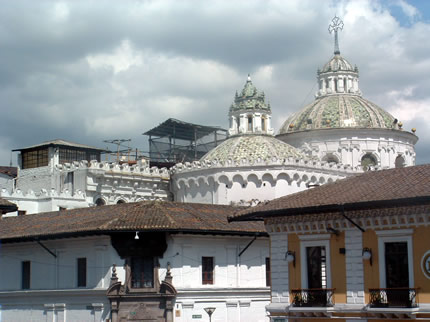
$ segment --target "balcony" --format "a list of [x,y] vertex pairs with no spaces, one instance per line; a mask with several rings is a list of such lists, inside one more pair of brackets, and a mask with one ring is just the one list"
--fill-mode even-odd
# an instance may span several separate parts
[[332,307],[334,304],[334,299],[333,295],[335,289],[293,289],[291,291],[293,300],[292,305],[295,307]]
[[389,307],[394,308],[414,308],[418,306],[416,301],[418,290],[417,288],[384,288],[382,289],[369,289],[370,297],[370,307],[375,308],[385,308]]

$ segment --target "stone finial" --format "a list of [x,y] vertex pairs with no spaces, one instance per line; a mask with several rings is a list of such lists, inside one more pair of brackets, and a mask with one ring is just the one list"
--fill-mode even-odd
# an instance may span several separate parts
[[171,267],[170,262],[167,262],[167,270],[166,275],[164,280],[169,283],[173,283],[172,282]]
[[251,82],[251,77],[249,73],[248,74],[247,81],[250,82]]
[[116,264],[113,264],[112,269],[111,284],[115,283],[119,280],[118,279],[116,272]]

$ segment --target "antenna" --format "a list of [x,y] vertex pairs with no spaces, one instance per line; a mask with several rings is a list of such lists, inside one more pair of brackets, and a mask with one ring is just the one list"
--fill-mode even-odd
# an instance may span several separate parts
[[334,53],[335,55],[339,55],[340,53],[338,39],[338,30],[343,30],[344,24],[342,20],[338,17],[335,14],[335,16],[332,20],[331,24],[329,25],[328,30],[330,34],[331,34],[333,31],[335,36]]
[[116,159],[117,163],[119,160],[120,146],[126,147],[129,155],[130,149],[129,144],[126,145],[128,146],[123,145],[124,142],[131,142],[131,139],[114,139],[112,140],[103,140],[103,142],[107,143],[116,144],[117,146],[117,161]]

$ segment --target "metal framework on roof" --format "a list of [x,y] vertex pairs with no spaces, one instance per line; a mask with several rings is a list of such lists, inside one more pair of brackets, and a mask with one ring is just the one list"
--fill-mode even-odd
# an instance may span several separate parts
[[151,162],[157,163],[167,163],[190,162],[199,159],[209,151],[214,148],[226,139],[228,131],[220,127],[212,126],[207,126],[184,122],[176,119],[170,118],[159,125],[148,131],[142,134],[149,136],[149,154]]

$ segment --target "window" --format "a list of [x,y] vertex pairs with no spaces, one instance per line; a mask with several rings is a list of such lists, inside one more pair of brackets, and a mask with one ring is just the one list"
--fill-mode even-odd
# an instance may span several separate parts
[[271,286],[271,267],[270,258],[268,257],[266,257],[265,260],[266,279],[266,286]]
[[308,284],[307,288],[314,289],[327,288],[326,263],[326,252],[324,246],[312,246],[310,247],[306,247],[307,272],[307,278]]
[[339,159],[335,155],[331,153],[327,153],[322,159],[322,161],[324,161],[330,163],[337,163],[335,164],[339,163]]
[[77,287],[86,287],[87,285],[87,259],[85,258],[77,258]]
[[213,284],[214,262],[214,258],[212,257],[202,257],[202,284]]
[[395,168],[403,168],[405,165],[405,161],[403,157],[399,155],[395,160]]
[[370,153],[367,153],[362,157],[361,161],[361,165],[364,171],[365,169],[365,171],[369,170],[371,166],[376,166],[377,164],[377,160],[375,156]]
[[91,151],[75,149],[71,148],[60,148],[59,151],[59,163],[62,164],[67,163],[71,163],[74,161],[80,161],[85,160],[89,161],[94,160],[100,161],[100,153],[95,152]]
[[253,129],[253,121],[252,116],[248,116],[248,131],[252,131]]
[[64,183],[64,189],[68,189],[71,193],[73,193],[74,187],[74,172],[68,172],[65,178]]
[[331,235],[327,234],[321,234],[317,235],[300,235],[300,252],[303,256],[300,256],[301,266],[303,269],[303,273],[301,276],[301,282],[302,288],[307,289],[318,288],[316,289],[325,288],[331,288],[330,251],[329,240]]
[[391,230],[377,231],[378,241],[378,245],[380,274],[380,287],[383,288],[414,287],[413,263],[412,250],[412,229],[402,229],[398,230]]
[[35,150],[29,151],[23,151],[21,152],[22,162],[22,169],[34,168],[39,167],[47,166],[48,164],[48,149],[46,148],[44,149]]
[[263,117],[261,119],[261,127],[262,131],[266,131],[266,119],[267,118]]
[[409,275],[408,270],[407,242],[386,242],[385,245],[385,263],[386,285],[387,288],[409,287],[409,281],[405,277]]
[[154,257],[133,257],[130,264],[131,274],[131,288],[154,288]]
[[31,262],[29,261],[23,261],[22,264],[22,280],[21,278],[22,289],[30,289],[30,285],[31,267]]
[[95,203],[97,207],[98,206],[102,206],[105,205],[105,201],[101,198],[98,198]]

